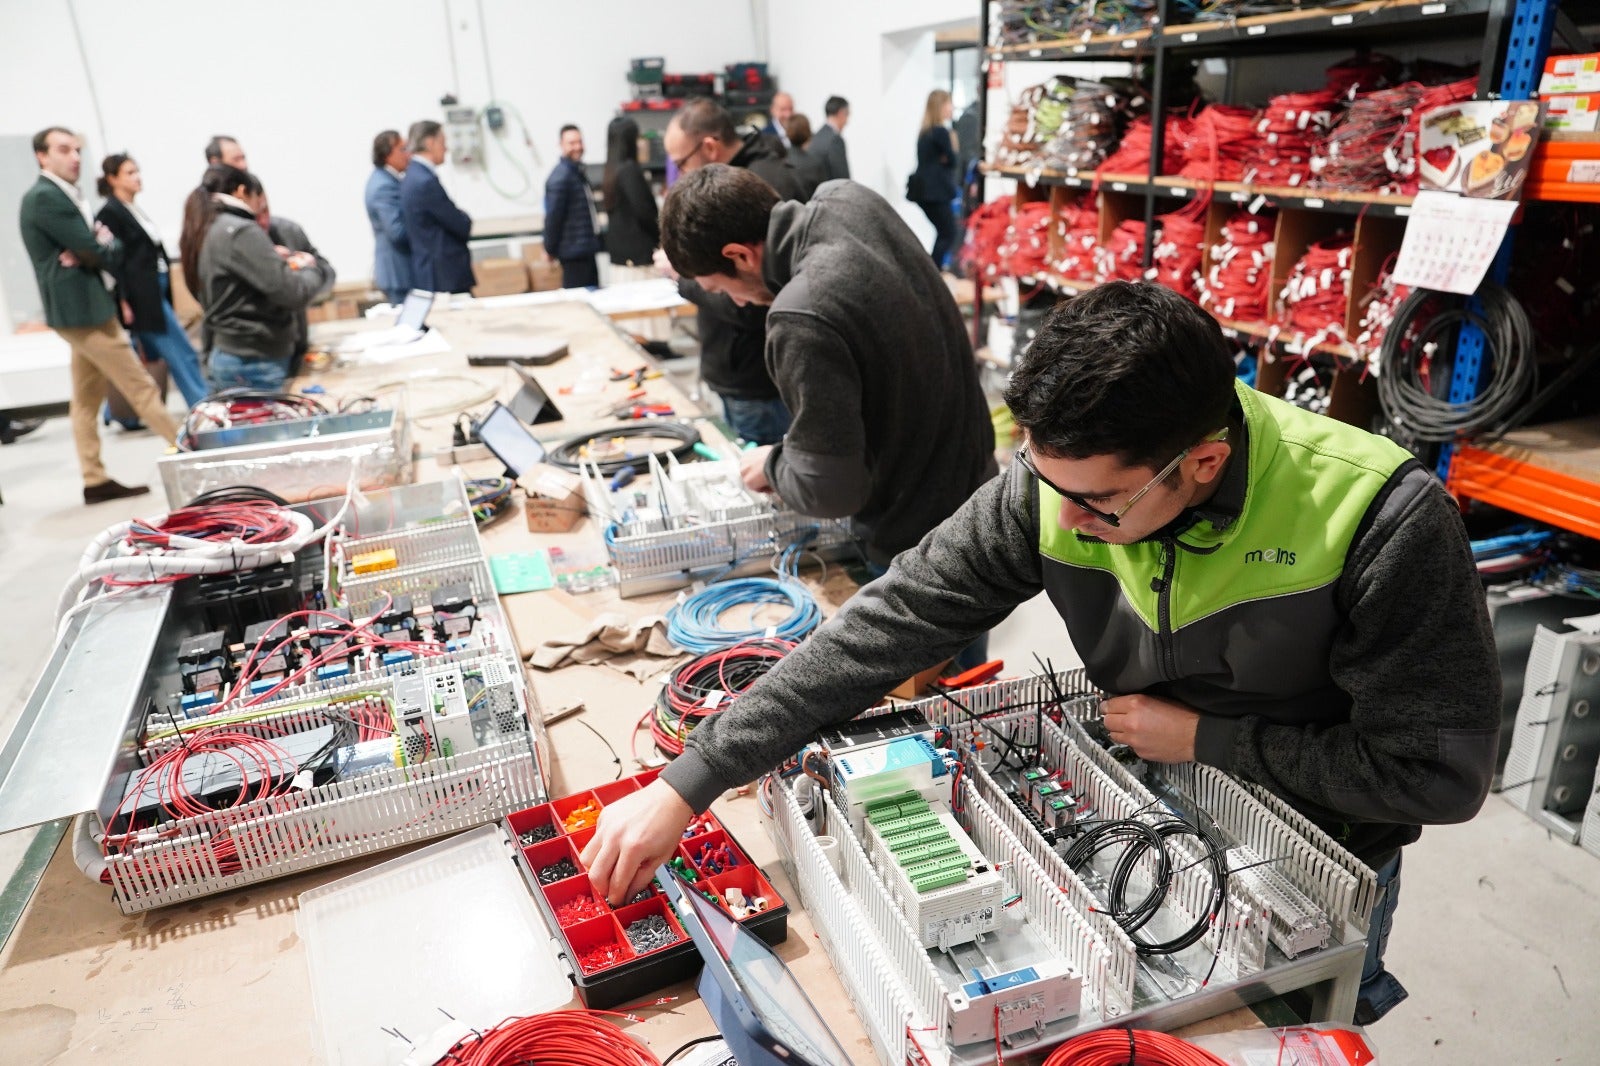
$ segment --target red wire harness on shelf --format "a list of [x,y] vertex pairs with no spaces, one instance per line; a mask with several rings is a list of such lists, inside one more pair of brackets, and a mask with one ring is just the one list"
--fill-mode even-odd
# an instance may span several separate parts
[[1257,113],[1253,108],[1214,104],[1198,113],[1184,132],[1183,147],[1184,165],[1178,172],[1180,177],[1212,183],[1222,181],[1240,181],[1259,148],[1257,129]]
[[1470,100],[1476,91],[1477,78],[1472,77],[1430,87],[1413,82],[1358,95],[1345,114],[1328,135],[1325,155],[1317,160],[1317,185],[1328,188],[1356,191],[1386,191],[1410,196],[1418,190],[1416,152],[1421,115],[1435,108]]
[[1272,304],[1271,277],[1276,219],[1275,213],[1268,211],[1256,214],[1240,210],[1227,219],[1222,228],[1220,241],[1211,247],[1208,261],[1199,283],[1198,303],[1223,320],[1253,323],[1266,321]]
[[1382,268],[1371,289],[1364,299],[1363,311],[1353,343],[1358,353],[1376,369],[1377,357],[1399,305],[1412,291],[1410,286],[1397,283],[1391,274],[1398,253],[1391,255]]
[[1129,219],[1120,223],[1105,244],[1095,250],[1097,283],[1112,280],[1137,281],[1144,279],[1142,256],[1146,227],[1142,220]]
[[1327,89],[1342,100],[1350,100],[1357,92],[1378,90],[1393,84],[1400,76],[1402,64],[1393,57],[1377,53],[1368,53],[1343,60],[1327,68]]
[[1192,300],[1198,299],[1197,283],[1204,251],[1206,205],[1198,200],[1181,210],[1157,217],[1159,237],[1152,251],[1152,280]]
[[1136,1063],[1140,1066],[1228,1066],[1227,1061],[1206,1050],[1172,1035],[1155,1031],[1127,1029],[1105,1029],[1070,1039],[1055,1049],[1044,1061],[1043,1066],[1125,1066]]
[[1048,265],[1049,253],[1050,204],[1046,201],[1035,201],[1024,204],[1016,210],[999,251],[1003,274],[1015,277],[1035,276],[1042,273]]
[[964,263],[980,277],[986,280],[998,279],[1002,271],[1000,249],[1011,222],[1011,197],[1001,197],[980,206],[969,217],[962,255]]
[[481,1033],[464,1038],[439,1060],[437,1066],[597,1066],[661,1066],[660,1060],[649,1048],[604,1019],[610,1017],[633,1020],[633,1016],[602,1011],[574,1010],[511,1018]]
[[1069,201],[1058,211],[1057,232],[1060,254],[1052,264],[1055,273],[1068,280],[1083,282],[1094,282],[1096,272],[1096,250],[1098,246],[1099,220],[1098,209],[1087,198],[1083,201]]
[[[1111,175],[1128,176],[1143,180],[1147,177],[1152,143],[1152,120],[1147,114],[1136,118],[1130,123],[1117,150],[1100,164],[1096,174],[1102,177]],[[1185,159],[1185,142],[1192,120],[1181,112],[1168,115],[1164,125],[1162,174],[1176,174],[1182,169]]]
[[1347,339],[1344,325],[1348,308],[1348,292],[1353,254],[1352,240],[1350,234],[1337,234],[1329,239],[1313,244],[1295,265],[1281,294],[1277,327],[1289,334],[1289,340],[1306,355],[1317,345],[1325,343],[1342,343]]
[[1313,171],[1313,161],[1323,150],[1323,143],[1341,108],[1340,99],[1332,89],[1311,92],[1283,94],[1269,100],[1256,126],[1260,139],[1259,155],[1246,172],[1246,180],[1260,184],[1297,187],[1309,181]]

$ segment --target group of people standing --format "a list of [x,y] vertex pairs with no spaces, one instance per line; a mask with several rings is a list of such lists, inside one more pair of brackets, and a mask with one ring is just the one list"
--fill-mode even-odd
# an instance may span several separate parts
[[[272,214],[261,182],[248,170],[244,151],[235,138],[216,136],[206,146],[207,169],[186,202],[179,248],[184,281],[203,309],[199,350],[180,324],[172,302],[172,264],[161,231],[138,203],[143,181],[137,161],[125,152],[105,157],[96,188],[106,203],[94,214],[78,186],[83,156],[79,137],[64,127],[48,127],[32,139],[41,177],[22,199],[19,226],[41,293],[47,324],[70,346],[72,385],[69,407],[86,504],[144,494],[147,487],[122,485],[109,477],[101,460],[97,418],[103,410],[131,429],[142,424],[171,444],[177,427],[165,408],[162,385],[170,375],[190,407],[212,391],[235,386],[279,390],[306,344],[305,307],[332,288],[335,273],[297,224]],[[127,406],[127,412],[111,412],[108,394]],[[0,439],[15,436],[10,423]],[[203,372],[199,352],[208,355]]]

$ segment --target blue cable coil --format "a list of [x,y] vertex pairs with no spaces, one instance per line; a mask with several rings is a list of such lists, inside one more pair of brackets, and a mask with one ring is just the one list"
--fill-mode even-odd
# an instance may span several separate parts
[[[712,585],[688,597],[667,613],[668,637],[675,646],[696,654],[704,654],[751,640],[769,637],[798,642],[818,626],[822,619],[820,608],[808,590],[798,583],[767,578],[741,578]],[[769,627],[755,625],[755,614],[764,604],[790,604],[792,611],[786,619]],[[727,628],[722,623],[723,614],[745,605],[749,608],[750,626],[746,628]]]

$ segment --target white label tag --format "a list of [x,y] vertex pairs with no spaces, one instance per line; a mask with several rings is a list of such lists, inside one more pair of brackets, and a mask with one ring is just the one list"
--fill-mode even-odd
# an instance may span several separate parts
[[707,709],[714,709],[720,705],[727,697],[727,693],[721,689],[713,690],[706,695],[702,702]]
[[1263,25],[1258,25],[1256,26],[1252,26],[1247,29],[1247,35],[1253,36],[1264,35],[1267,31],[1267,27]]
[[1441,3],[1423,5],[1421,9],[1421,14],[1425,16],[1443,13],[1447,10],[1447,4]]
[[1042,50],[1037,48],[1029,49],[1028,55],[1032,58],[1039,58],[1042,54]]
[[1126,192],[1128,188],[1127,183],[1115,182],[1112,185],[1112,189],[1117,192]]
[[1600,183],[1600,160],[1577,160],[1570,165],[1567,179],[1568,183]]
[[1304,202],[1304,207],[1315,209],[1319,209],[1325,206],[1324,201],[1320,198],[1307,198]]
[[1136,48],[1139,43],[1139,41],[1135,39],[1129,39],[1122,42],[1122,48],[1129,49]]
[[1332,26],[1342,26],[1351,24],[1354,20],[1352,15],[1345,14],[1332,17],[1330,21]]
[[291,787],[297,790],[309,790],[313,785],[313,776],[310,770],[302,770],[294,776],[291,782]]
[[775,626],[768,626],[764,635],[764,639],[770,640],[776,638],[777,631]]
[[676,600],[677,605],[681,606],[687,601],[687,594],[681,590],[677,593]]
[[1411,208],[1408,206],[1397,206],[1394,210],[1395,215],[1398,217],[1407,217],[1411,215]]
[[1072,51],[1076,54],[1081,54],[1087,52],[1087,46],[1080,44],[1073,46]]
[[1181,43],[1192,43],[1198,40],[1198,33],[1192,32],[1186,32],[1180,35],[1180,39]]
[[1266,204],[1266,198],[1262,195],[1257,195],[1254,200],[1250,203],[1248,209],[1251,214],[1257,214]]

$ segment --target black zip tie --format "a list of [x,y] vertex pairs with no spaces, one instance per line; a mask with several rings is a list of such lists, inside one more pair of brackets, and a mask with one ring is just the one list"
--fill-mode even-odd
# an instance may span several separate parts
[[1129,1056],[1127,1062],[1127,1066],[1135,1066],[1136,1052],[1136,1041],[1133,1028],[1130,1026],[1125,1030],[1128,1036],[1129,1048]]

